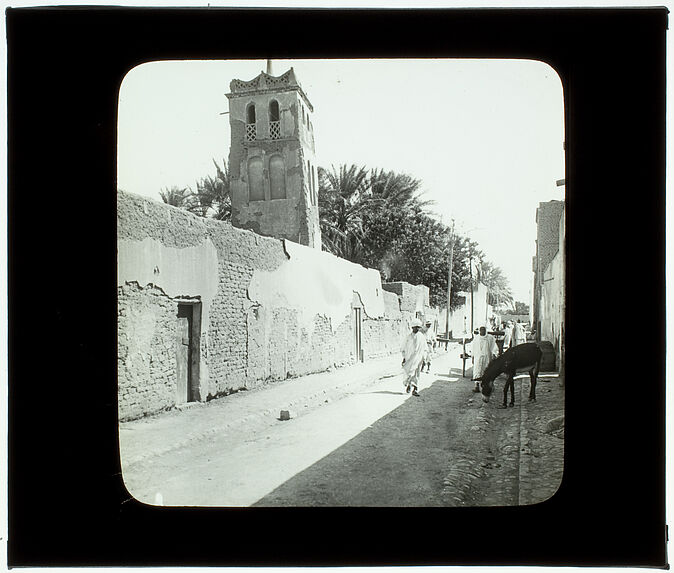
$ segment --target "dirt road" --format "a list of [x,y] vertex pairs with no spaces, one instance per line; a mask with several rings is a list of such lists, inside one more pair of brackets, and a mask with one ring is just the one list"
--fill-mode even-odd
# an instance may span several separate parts
[[[405,393],[400,376],[381,379],[340,399],[283,422],[278,420],[236,428],[124,469],[126,487],[137,499],[152,504],[198,506],[398,506],[517,505],[520,501],[521,433],[522,411],[533,412],[537,405],[522,404],[519,398],[517,407],[499,411],[494,403],[484,404],[472,391],[473,383],[461,377],[460,362],[455,355],[443,354],[434,360],[432,374],[422,374],[419,398]],[[548,388],[560,382],[544,378],[539,381],[539,402],[545,400]],[[547,477],[538,484],[554,492],[556,485]],[[561,479],[561,455],[553,461],[560,470],[552,478]],[[531,493],[535,497],[541,489],[537,486]],[[521,380],[516,380],[516,391],[520,390]]]

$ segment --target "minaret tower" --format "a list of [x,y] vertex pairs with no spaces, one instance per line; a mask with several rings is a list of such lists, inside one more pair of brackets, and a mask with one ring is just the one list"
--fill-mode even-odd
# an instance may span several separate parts
[[293,67],[279,77],[272,76],[271,63],[268,59],[267,70],[250,81],[232,80],[228,94],[231,137],[229,160],[232,209],[232,222],[234,226],[252,230],[260,234],[289,240],[321,250],[321,240],[318,209],[318,185],[312,119],[313,107],[296,79]]

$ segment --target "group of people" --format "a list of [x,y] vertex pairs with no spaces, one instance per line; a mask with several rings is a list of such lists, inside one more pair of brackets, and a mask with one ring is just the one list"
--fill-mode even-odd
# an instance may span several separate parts
[[526,333],[524,327],[519,319],[516,322],[509,320],[501,325],[504,332],[504,336],[503,353],[509,348],[526,342]]
[[[479,380],[484,372],[487,366],[492,359],[499,355],[499,348],[493,335],[487,332],[486,327],[482,326],[479,330],[479,334],[474,337],[472,344],[472,355],[474,360],[472,381],[475,381],[475,385],[474,392],[480,392]],[[502,352],[506,352],[510,348],[526,342],[526,333],[520,319],[516,322],[508,320],[503,326],[504,334],[503,347]]]
[[[431,321],[426,321],[424,328],[420,319],[413,319],[410,325],[412,332],[405,340],[402,350],[402,364],[405,374],[404,383],[407,393],[411,392],[413,396],[418,396],[418,383],[420,374],[426,367],[426,373],[430,372],[431,359],[436,340]],[[493,335],[488,333],[486,326],[481,326],[478,334],[474,336],[472,344],[472,355],[474,359],[473,374],[472,378],[476,384],[473,392],[480,392],[479,379],[490,361],[499,354],[499,348]],[[510,321],[502,325],[504,332],[503,352],[515,346],[526,342],[526,333],[520,320]]]
[[431,321],[426,321],[424,329],[419,319],[413,319],[410,325],[412,332],[405,340],[402,350],[402,365],[405,372],[405,378],[403,382],[406,387],[406,392],[410,393],[414,396],[419,396],[418,391],[418,386],[419,376],[425,367],[428,374],[430,370],[432,354],[436,340]]

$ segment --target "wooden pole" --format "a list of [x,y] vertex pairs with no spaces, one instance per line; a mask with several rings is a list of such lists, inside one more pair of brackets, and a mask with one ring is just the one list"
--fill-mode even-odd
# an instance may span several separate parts
[[473,293],[473,289],[472,266],[472,252],[469,256],[469,271],[470,285],[471,307],[471,322],[470,320],[471,328],[471,337],[473,336],[474,328],[474,316]]
[[447,297],[446,322],[446,338],[449,339],[450,327],[450,313],[451,291],[451,285],[453,265],[453,254],[455,237],[454,236],[454,221],[452,221],[451,240],[448,274]]

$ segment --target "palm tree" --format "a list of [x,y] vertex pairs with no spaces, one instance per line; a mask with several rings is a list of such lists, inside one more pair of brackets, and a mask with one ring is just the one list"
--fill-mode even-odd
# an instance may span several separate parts
[[363,243],[372,243],[372,237],[367,237],[370,228],[380,214],[390,210],[411,209],[415,211],[423,211],[432,202],[419,199],[421,182],[407,174],[401,174],[376,169],[368,170],[365,166],[343,165],[337,170],[333,165],[330,171],[319,167],[319,206],[321,229],[324,248],[336,255],[362,264],[367,258],[368,250]]
[[372,207],[372,194],[368,184],[368,172],[366,168],[353,165],[349,167],[342,165],[337,172],[333,165],[330,171],[319,167],[319,204],[320,222],[324,248],[335,255],[349,260],[356,261],[361,253],[364,232],[363,225],[363,216],[365,211]]
[[186,207],[190,193],[189,188],[180,188],[176,186],[170,186],[172,187],[160,190],[160,195],[164,203],[177,207],[183,208]]
[[186,208],[199,216],[215,218],[221,220],[228,220],[231,216],[231,204],[229,180],[229,173],[227,162],[223,159],[223,168],[220,167],[214,159],[213,161],[216,169],[216,173],[215,177],[208,175],[196,182],[196,192],[192,194]]
[[414,178],[407,174],[403,173],[386,172],[382,170],[373,169],[370,174],[369,179],[369,185],[373,197],[379,204],[400,207],[412,206],[413,205],[424,208],[433,202],[426,200],[421,200],[419,196],[421,185],[421,181]]
[[480,281],[488,288],[489,294],[489,303],[495,306],[508,305],[512,304],[513,300],[512,292],[509,287],[507,278],[503,274],[502,270],[486,260],[481,260],[480,269]]
[[229,169],[227,161],[223,158],[223,166],[222,170],[214,159],[213,160],[216,170],[216,179],[219,183],[219,192],[217,196],[217,205],[213,217],[219,220],[231,220],[231,203]]

